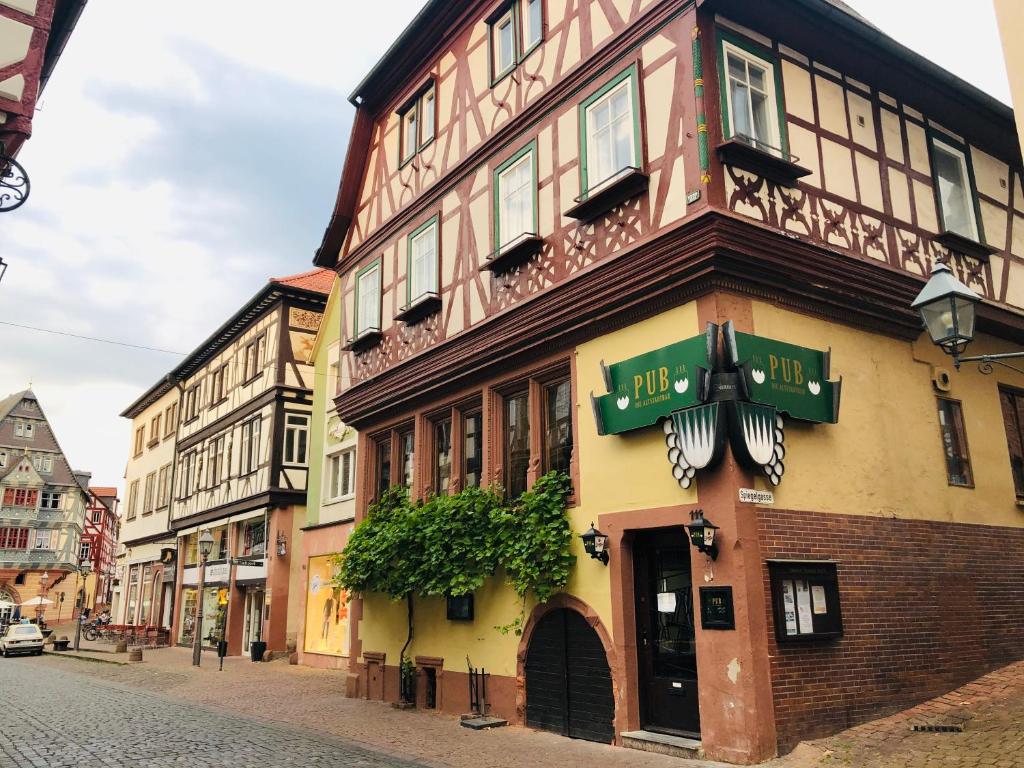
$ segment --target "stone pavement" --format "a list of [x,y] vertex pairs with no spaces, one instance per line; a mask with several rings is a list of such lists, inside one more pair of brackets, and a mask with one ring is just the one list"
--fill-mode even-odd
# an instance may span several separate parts
[[[21,751],[0,759],[0,768],[85,768],[141,766],[156,768],[171,765],[275,768],[288,765],[338,766],[419,766],[463,768],[521,767],[526,768],[564,768],[581,765],[609,768],[680,768],[675,758],[568,739],[516,727],[478,732],[461,727],[452,716],[394,709],[386,704],[343,698],[343,673],[292,666],[283,661],[257,664],[242,658],[226,658],[223,672],[218,672],[216,655],[205,653],[201,669],[192,669],[189,649],[173,648],[144,651],[144,662],[127,666],[89,663],[59,655],[0,660],[0,689],[5,695],[12,684],[32,693],[32,701],[42,700],[32,725],[13,738],[14,745],[41,745],[34,753]],[[18,723],[9,706],[0,707],[0,756],[4,756],[4,739]],[[85,745],[72,749],[76,762],[50,762],[72,743]],[[687,767],[720,768],[720,763],[688,762]],[[98,756],[93,762],[83,761],[92,749]],[[124,749],[128,757],[116,761],[117,749]],[[392,762],[378,762],[382,753]],[[39,751],[49,742],[58,745]]]
[[[319,746],[298,754],[314,765],[403,765],[401,758],[418,765],[484,768],[513,765],[528,768],[565,768],[582,764],[613,768],[676,768],[714,765],[577,741],[513,726],[483,733],[461,728],[452,716],[396,710],[384,704],[344,698],[342,673],[291,666],[281,661],[258,665],[242,658],[227,658],[223,672],[218,672],[215,655],[206,653],[200,670],[191,668],[189,649],[146,650],[144,663],[125,666],[88,663],[58,656],[0,661],[0,690],[7,692],[12,670],[60,676],[67,697],[107,697],[108,691],[129,693],[135,709],[99,709],[121,719],[127,710],[135,730],[131,745],[148,740],[150,727],[157,743],[177,726],[161,722],[169,716],[143,714],[153,709],[174,714],[186,736],[181,745],[205,749],[209,745],[191,731],[206,727],[222,734],[225,751],[243,734],[269,729],[281,743],[292,744],[294,739],[311,740]],[[905,713],[859,726],[836,736],[800,745],[793,753],[768,764],[771,768],[974,768],[1024,768],[1024,662],[1001,670],[954,692]],[[97,762],[104,766],[221,765],[211,761],[164,763],[141,757],[138,762]],[[911,733],[911,725],[963,724],[964,733]],[[98,733],[106,733],[108,717],[93,709],[83,716]],[[270,756],[275,744],[256,740],[266,755],[259,766],[291,765]],[[45,734],[59,733],[61,714],[46,718]],[[10,708],[0,709],[0,738],[4,734]],[[16,766],[51,766],[46,760],[10,764]],[[397,762],[371,762],[383,753]],[[330,762],[338,749],[343,762]],[[236,759],[223,764],[249,765]]]
[[[766,768],[820,768],[824,767],[909,768],[1024,768],[1024,662],[1018,662],[985,676],[950,693],[898,714],[857,726],[834,736],[802,744],[790,755],[767,764]],[[913,732],[915,726],[926,728],[963,728],[962,732]]]

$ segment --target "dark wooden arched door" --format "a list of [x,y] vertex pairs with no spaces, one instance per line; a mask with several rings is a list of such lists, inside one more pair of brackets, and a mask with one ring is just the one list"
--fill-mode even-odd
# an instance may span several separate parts
[[614,741],[614,704],[611,676],[604,648],[597,633],[578,612],[567,609],[558,609],[548,613],[540,620],[530,640],[525,667],[526,721],[528,726],[575,738],[605,743]]

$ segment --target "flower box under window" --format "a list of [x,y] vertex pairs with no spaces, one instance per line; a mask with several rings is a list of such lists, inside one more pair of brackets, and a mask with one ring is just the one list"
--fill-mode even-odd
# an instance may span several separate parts
[[646,191],[649,184],[649,176],[637,167],[630,167],[623,169],[605,181],[574,199],[575,205],[564,213],[567,217],[586,222],[592,221],[616,207]]
[[998,253],[999,249],[990,246],[985,243],[974,240],[952,231],[945,231],[936,237],[935,241],[954,252],[965,255],[987,262],[992,254]]
[[439,295],[433,292],[429,292],[422,295],[400,310],[395,319],[408,325],[413,325],[430,316],[437,313],[441,309],[442,301]]
[[369,328],[364,330],[354,338],[347,340],[345,347],[345,351],[351,351],[358,354],[369,350],[379,345],[383,338],[383,334],[379,328]]
[[541,250],[543,243],[543,238],[533,233],[524,233],[490,254],[482,268],[495,274],[503,274],[520,266],[528,261]]
[[723,164],[733,166],[752,173],[784,186],[791,187],[801,178],[811,175],[812,171],[798,164],[799,158],[779,149],[759,145],[755,140],[740,136],[735,136],[716,148],[719,159]]

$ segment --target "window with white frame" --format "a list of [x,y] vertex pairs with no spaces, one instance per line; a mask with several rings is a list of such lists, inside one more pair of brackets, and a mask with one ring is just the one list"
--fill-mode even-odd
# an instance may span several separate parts
[[284,463],[290,465],[306,466],[307,461],[307,454],[309,423],[309,417],[305,415],[293,414],[287,414],[285,430]]
[[52,473],[53,467],[53,459],[51,456],[47,456],[36,454],[32,459],[33,465],[37,472],[44,474]]
[[334,453],[328,456],[326,461],[327,467],[326,476],[327,480],[325,497],[327,501],[337,501],[351,496],[354,492],[355,451],[351,449]]
[[944,230],[975,241],[980,241],[979,230],[975,206],[975,198],[966,154],[963,150],[941,140],[932,138],[933,172],[942,221]]
[[208,485],[211,489],[225,480],[227,476],[226,457],[226,436],[222,435],[211,440],[208,446]]
[[381,323],[381,302],[382,270],[381,261],[379,260],[358,271],[356,278],[356,336],[358,337],[370,331],[379,331]]
[[497,18],[492,25],[491,32],[492,60],[492,79],[497,80],[510,71],[516,65],[516,29],[514,13],[514,7],[510,6],[504,14]]
[[80,548],[79,557],[80,561],[89,560],[91,555],[91,541],[82,541],[80,544]]
[[151,514],[155,508],[156,472],[148,474],[145,479],[143,501],[143,507],[142,511],[143,515]]
[[526,234],[537,234],[536,211],[536,146],[531,144],[497,169],[495,173],[495,191],[497,218],[495,228],[498,250]]
[[135,480],[130,483],[129,488],[128,504],[126,517],[129,521],[135,518],[137,514],[139,487],[139,481]]
[[438,221],[436,217],[412,233],[409,238],[408,271],[408,285],[407,298],[410,305],[427,294],[438,293]]
[[722,47],[723,67],[726,84],[725,90],[727,138],[738,138],[764,151],[781,155],[783,142],[781,138],[774,63],[748,49],[728,40],[723,40]]
[[7,451],[0,451],[0,468],[7,467]]
[[585,130],[585,155],[583,169],[583,186],[585,193],[593,190],[629,168],[638,168],[641,163],[640,133],[638,107],[638,94],[635,68],[631,67],[613,80],[581,105]]
[[244,350],[243,365],[243,382],[247,382],[254,378],[261,373],[266,357],[266,335],[262,333],[259,337],[247,344]]
[[34,539],[33,548],[41,550],[52,550],[56,548],[55,545],[57,531],[50,529],[36,529]]
[[544,39],[544,0],[513,0],[498,8],[489,20],[489,42],[491,58],[490,62],[492,83],[496,83],[523,61]]
[[33,436],[34,426],[32,422],[22,421],[15,421],[15,436],[19,437],[30,438]]
[[244,475],[252,473],[257,469],[259,462],[259,450],[261,434],[262,417],[258,416],[244,423],[241,430],[241,446],[240,473]]
[[40,495],[40,509],[44,509],[57,510],[61,508],[62,497],[62,493],[58,492],[43,491]]
[[436,132],[437,108],[437,92],[433,80],[426,85],[399,110],[399,118],[401,127],[400,136],[400,160],[403,165],[408,162],[434,139]]
[[159,471],[157,486],[157,508],[162,509],[168,506],[170,501],[170,486],[171,464],[165,464]]
[[179,498],[186,498],[192,495],[196,488],[197,452],[195,449],[185,454],[181,460],[180,473],[180,481]]

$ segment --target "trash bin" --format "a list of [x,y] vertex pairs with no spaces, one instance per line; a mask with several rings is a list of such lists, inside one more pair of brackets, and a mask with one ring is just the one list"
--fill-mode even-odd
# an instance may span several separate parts
[[250,645],[250,657],[253,662],[261,662],[266,651],[267,644],[263,641],[253,641]]

